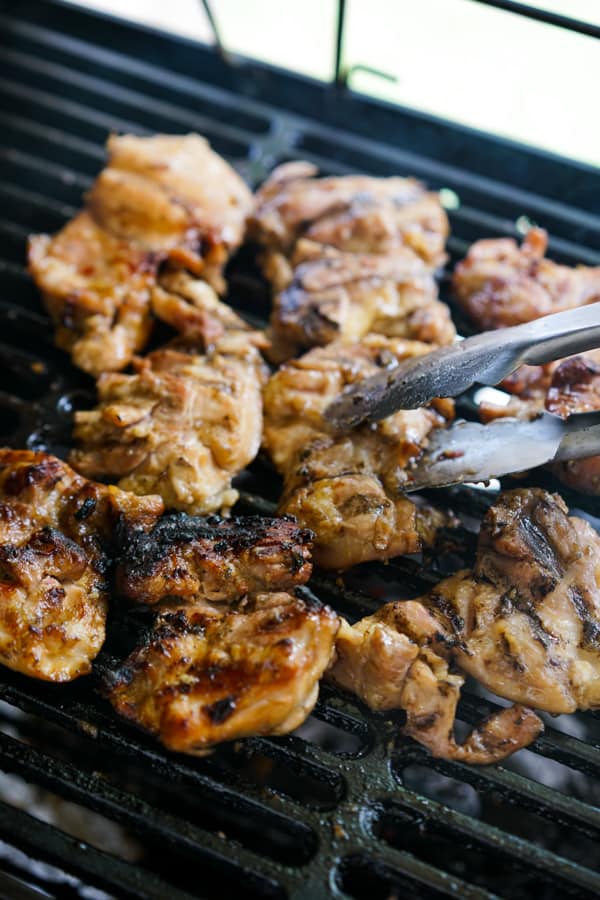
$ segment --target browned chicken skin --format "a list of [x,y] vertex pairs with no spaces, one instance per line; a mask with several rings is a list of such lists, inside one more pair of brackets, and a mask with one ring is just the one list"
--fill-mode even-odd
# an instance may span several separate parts
[[298,527],[290,518],[269,519],[255,516],[226,519],[215,517],[203,519],[180,514],[164,516],[151,531],[131,529],[124,542],[126,549],[117,566],[116,585],[119,593],[135,602],[155,604],[169,597],[187,601],[199,597],[211,602],[229,601],[246,594],[276,589],[288,590],[307,581],[311,571],[310,555],[311,533]]
[[405,734],[427,747],[434,756],[476,764],[488,764],[502,759],[531,742],[543,728],[540,719],[529,710],[518,706],[503,711],[478,725],[462,743],[457,743],[453,735],[456,710],[464,678],[451,663],[452,635],[428,608],[428,598],[385,604],[376,614],[369,616],[352,626],[342,620],[336,643],[336,661],[328,676],[338,684],[357,695],[371,708],[378,711],[401,709],[406,712]]
[[145,251],[104,231],[97,225],[88,212],[80,213],[55,236],[39,235],[30,237],[28,254],[29,270],[42,294],[46,306],[56,326],[56,344],[70,353],[76,366],[94,375],[126,366],[135,352],[141,350],[147,341],[151,330],[150,299],[156,275],[156,260]]
[[[463,676],[448,672],[453,664],[498,695],[516,703],[557,714],[600,707],[600,538],[586,521],[569,515],[561,498],[538,489],[507,491],[488,511],[482,523],[475,566],[441,582],[429,594],[417,600],[389,604],[353,627],[343,623],[338,639],[338,660],[331,674],[336,681],[355,692],[376,709],[403,708],[407,713],[408,733],[430,748],[434,754],[476,762],[490,762],[528,743],[540,731],[540,723],[528,710],[517,707],[500,713],[501,728],[496,717],[474,732],[464,745],[456,745],[450,731]],[[492,744],[488,739],[492,722]]]
[[141,138],[133,135],[111,136],[107,141],[108,165],[99,175],[87,197],[88,209],[100,226],[117,237],[143,247],[146,251],[166,256],[208,281],[218,290],[222,289],[221,269],[230,251],[242,242],[246,218],[252,208],[252,195],[243,181],[225,160],[213,151],[206,140],[196,133],[183,136],[161,135]]
[[280,290],[275,297],[271,325],[274,347],[270,358],[285,359],[310,346],[323,346],[337,339],[360,338],[370,332],[440,344],[452,343],[455,333],[448,307],[437,299],[437,286],[435,280],[421,259],[402,246],[389,255],[344,252],[303,239],[298,242],[291,260],[287,284],[281,267],[278,277]]
[[109,561],[107,550],[118,523],[123,519],[142,529],[151,526],[164,507],[158,497],[135,498],[114,488],[88,482],[55,457],[30,451],[1,449],[0,454],[0,589],[2,596],[0,607],[0,663],[31,676],[50,681],[68,681],[88,672],[104,641],[108,595],[107,572]]
[[433,268],[445,260],[444,246],[448,231],[448,221],[437,194],[427,192],[418,181],[408,178],[377,178],[358,175],[316,178],[317,169],[307,162],[293,162],[277,167],[257,192],[255,210],[249,221],[249,235],[271,250],[290,255],[297,240],[301,237],[351,253],[389,254],[406,246]]
[[97,380],[99,403],[95,410],[75,413],[74,437],[79,446],[70,456],[71,465],[87,476],[116,479],[122,489],[138,494],[159,493],[167,507],[200,514],[229,509],[239,496],[231,485],[231,479],[255,457],[261,442],[263,364],[257,349],[249,343],[244,332],[223,335],[206,355],[200,355],[184,344],[177,344],[155,351],[145,358],[134,360],[135,374],[106,373]]
[[521,248],[510,238],[480,240],[472,245],[465,259],[456,266],[452,283],[454,293],[462,309],[482,331],[521,324],[546,315],[600,300],[600,267],[593,268],[581,266],[573,268],[555,263],[544,256],[547,245],[546,231],[533,227],[525,236]]
[[157,317],[171,326],[188,342],[200,344],[206,348],[212,348],[219,339],[228,334],[237,335],[240,339],[260,349],[265,349],[269,343],[263,331],[254,330],[226,303],[220,301],[214,289],[205,281],[191,276],[185,271],[169,268],[160,275],[158,283],[152,291],[151,309]]
[[397,413],[374,426],[364,426],[343,437],[337,434],[322,416],[330,401],[346,386],[364,378],[383,368],[396,366],[400,359],[428,352],[431,347],[420,343],[371,335],[359,342],[342,344],[338,342],[312,351],[282,366],[270,380],[264,392],[265,412],[264,445],[285,480],[280,512],[291,514],[315,533],[314,559],[319,565],[329,568],[344,568],[367,560],[383,559],[420,550],[422,537],[442,521],[433,510],[419,510],[402,492],[406,463],[417,455],[430,430],[444,425],[453,415],[452,401],[435,401],[431,407]]
[[450,604],[456,630],[458,662],[462,668],[500,696],[557,714],[600,706],[600,537],[586,521],[569,515],[562,498],[537,489],[508,491],[488,512],[482,524],[477,559],[472,575],[459,574],[435,592]]
[[319,679],[331,661],[338,619],[330,609],[289,593],[276,592],[248,595],[228,605],[216,605],[200,599],[185,606],[162,604],[154,627],[147,639],[107,681],[105,692],[117,712],[158,737],[171,750],[202,754],[217,743],[255,735],[287,733],[300,725],[311,711],[317,698]]
[[188,268],[219,290],[223,287],[221,271],[229,253],[242,241],[245,220],[253,198],[242,180],[198,135],[139,137],[128,135],[108,138],[109,164],[99,175],[87,198],[86,208],[52,238],[44,234],[31,237],[29,245],[29,268],[57,328],[57,344],[70,352],[76,365],[93,375],[123,369],[148,340],[151,327],[150,303],[159,265],[168,258],[172,265]]
[[437,300],[437,287],[430,271],[445,260],[444,245],[448,232],[448,222],[437,195],[428,192],[414,179],[355,176],[316,178],[317,170],[308,163],[299,162],[280,165],[257,192],[255,211],[249,222],[249,235],[264,247],[261,258],[264,273],[271,283],[275,297],[271,323],[271,360],[281,362],[303,349],[329,344],[333,340],[359,338],[370,332],[440,343],[450,343],[456,335],[446,306]]

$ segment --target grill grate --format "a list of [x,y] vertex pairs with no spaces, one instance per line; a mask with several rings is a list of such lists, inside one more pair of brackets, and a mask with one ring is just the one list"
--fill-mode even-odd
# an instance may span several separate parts
[[[401,717],[375,716],[326,685],[312,719],[297,734],[277,739],[253,739],[198,760],[172,755],[116,719],[88,681],[55,688],[3,670],[0,699],[26,714],[15,737],[13,720],[0,711],[0,768],[119,823],[140,840],[144,850],[137,865],[106,853],[0,801],[0,837],[9,844],[116,895],[149,898],[234,895],[275,898],[361,897],[562,898],[600,895],[598,867],[600,730],[593,714],[571,718],[576,736],[552,727],[510,765],[479,769],[432,759],[416,745],[395,741]],[[102,146],[109,131],[200,131],[255,184],[280,160],[302,157],[315,161],[324,172],[415,173],[446,193],[452,225],[451,255],[461,254],[475,237],[518,233],[524,221],[536,220],[550,228],[552,254],[568,263],[600,261],[600,217],[593,213],[599,183],[587,169],[416,117],[410,129],[398,134],[408,115],[340,94],[332,102],[323,88],[241,63],[231,72],[211,53],[177,39],[41,0],[19,4],[19,17],[0,16],[0,194],[1,439],[10,444],[66,451],[72,409],[88,400],[91,382],[73,370],[52,344],[51,331],[23,267],[24,241],[30,231],[55,230],[74,212],[103,159]],[[317,572],[311,586],[320,597],[353,618],[375,608],[379,602],[366,577],[406,593],[424,591],[436,577],[412,560],[395,560],[389,566],[371,565],[340,582]],[[257,512],[271,511],[277,487],[272,475],[258,463],[243,480],[242,505]],[[232,272],[233,300],[243,311],[265,316],[266,302],[240,267]],[[483,493],[461,488],[444,494],[453,507],[474,515],[487,503]],[[22,875],[22,896],[64,895],[33,870]],[[469,722],[494,708],[492,702],[470,693],[461,704],[461,720]],[[572,494],[573,505],[595,513],[593,502]],[[312,118],[303,117],[301,106],[317,97]],[[573,206],[553,201],[552,194],[571,197]],[[510,170],[511,185],[498,176]],[[381,144],[368,134],[387,136]]]

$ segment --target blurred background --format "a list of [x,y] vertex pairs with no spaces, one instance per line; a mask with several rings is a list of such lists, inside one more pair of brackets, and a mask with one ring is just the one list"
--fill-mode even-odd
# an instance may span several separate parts
[[[600,53],[597,40],[466,0],[347,0],[344,63],[351,89],[534,146],[596,166],[600,165]],[[336,0],[212,0],[211,7],[224,45],[234,53],[268,62],[322,80],[332,80],[335,69]],[[200,0],[71,0],[77,5],[91,7],[211,44],[214,36]],[[529,5],[600,25],[600,0],[527,0]]]

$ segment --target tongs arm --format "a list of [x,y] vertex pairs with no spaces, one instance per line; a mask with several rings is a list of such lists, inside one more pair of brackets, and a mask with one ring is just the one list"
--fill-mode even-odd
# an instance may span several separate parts
[[486,332],[401,363],[397,367],[383,371],[348,388],[330,404],[325,414],[334,425],[343,430],[355,427],[363,422],[380,420],[400,409],[418,408],[436,397],[455,397],[477,384],[496,385],[523,364],[539,365],[564,357],[600,347],[600,301],[586,306],[550,315],[522,325]]
[[553,462],[591,457],[600,454],[600,411],[572,415],[567,421],[546,412],[532,422],[503,418],[488,424],[462,420],[445,429],[436,429],[431,433],[427,447],[408,469],[403,489],[407,492],[466,482],[483,482],[509,474],[531,469]]

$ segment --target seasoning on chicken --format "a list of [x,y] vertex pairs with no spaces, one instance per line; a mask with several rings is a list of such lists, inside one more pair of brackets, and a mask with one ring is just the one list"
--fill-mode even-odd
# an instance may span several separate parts
[[196,133],[183,136],[163,135],[139,137],[133,135],[111,136],[107,141],[108,166],[101,172],[87,197],[87,206],[99,225],[112,234],[171,261],[201,276],[219,291],[224,287],[221,270],[230,252],[242,242],[246,218],[252,207],[252,194],[241,178],[224,159],[214,152],[206,140]]
[[142,530],[151,526],[164,508],[158,497],[136,498],[111,487],[89,483],[56,457],[31,451],[1,449],[0,457],[0,661],[9,668],[40,679],[59,682],[71,680],[88,672],[104,641],[108,596],[107,575],[111,537],[122,519]]
[[144,643],[132,652],[122,665],[106,678],[105,693],[117,712],[158,737],[168,749],[191,753],[204,753],[219,743],[253,735],[284,734],[298,727],[310,713],[317,699],[319,680],[332,658],[338,619],[330,609],[294,594],[278,592],[247,595],[228,605],[212,603],[199,599],[184,606],[162,603],[155,624]]
[[453,403],[447,400],[436,400],[429,407],[396,413],[374,426],[363,426],[346,435],[338,435],[323,417],[324,411],[332,399],[346,386],[371,375],[383,368],[393,368],[402,359],[431,351],[431,346],[420,343],[371,335],[356,343],[333,343],[324,348],[317,348],[281,367],[269,381],[264,392],[265,412],[264,445],[276,467],[284,476],[284,490],[278,511],[296,516],[299,523],[315,532],[314,559],[322,567],[340,569],[362,562],[416,552],[448,518],[425,506],[418,507],[402,493],[406,464],[418,454],[431,429],[444,426],[453,416]]
[[270,345],[263,331],[254,330],[227,304],[220,301],[216,292],[207,282],[190,276],[187,272],[171,268],[163,272],[152,292],[152,310],[156,317],[173,327],[186,341],[199,343],[206,348],[212,348],[216,341],[225,335],[233,332],[242,337],[241,332],[248,343],[260,349],[265,349]]
[[310,553],[311,533],[298,527],[291,518],[270,519],[256,516],[224,519],[213,516],[205,519],[174,513],[162,518],[151,531],[134,528],[125,535],[122,542],[125,549],[117,565],[116,582],[118,592],[130,600],[153,605],[169,597],[187,601],[200,597],[211,602],[229,601],[246,594],[272,590],[288,590],[307,581],[311,571]]
[[98,177],[86,199],[86,207],[55,236],[35,235],[29,241],[29,268],[55,324],[57,345],[70,352],[76,365],[95,376],[103,372],[122,370],[147,342],[151,329],[150,298],[160,264],[169,259],[172,265],[188,268],[220,291],[224,284],[220,273],[228,255],[242,241],[244,222],[252,201],[250,191],[229,165],[211,150],[204,138],[191,134],[186,136],[122,137],[113,136],[108,140],[109,164]]
[[335,680],[354,691],[377,710],[399,706],[407,711],[408,732],[438,755],[487,763],[529,742],[541,728],[532,713],[519,707],[501,712],[501,720],[493,718],[492,744],[488,740],[489,724],[461,747],[448,738],[463,675],[448,674],[452,663],[496,694],[516,703],[558,714],[600,707],[600,537],[586,521],[570,516],[562,499],[538,489],[507,491],[488,511],[482,522],[475,567],[446,579],[420,600],[389,604],[354,627],[343,623],[338,640],[338,661],[332,672]]
[[353,253],[392,254],[407,247],[434,269],[445,261],[444,247],[448,232],[448,221],[437,194],[427,192],[421,183],[411,178],[379,178],[357,175],[316,178],[317,169],[307,162],[295,162],[278,166],[257,192],[255,210],[249,221],[249,233],[258,243],[276,253],[291,256],[298,238],[303,237],[322,245]]
[[281,272],[280,292],[275,296],[271,324],[274,347],[270,357],[280,360],[286,359],[312,346],[323,346],[337,339],[360,338],[370,332],[440,344],[452,343],[455,333],[448,307],[437,299],[437,284],[423,261],[407,248],[400,247],[389,255],[345,252],[302,239],[296,245],[289,269],[289,281],[285,283]]
[[134,361],[135,374],[104,373],[97,381],[99,404],[94,410],[76,412],[74,437],[79,446],[70,455],[71,464],[85,476],[117,479],[120,488],[139,494],[158,493],[169,508],[200,514],[230,509],[239,495],[231,486],[231,479],[254,458],[260,446],[262,431],[262,398],[263,364],[257,349],[248,343],[244,332],[227,334],[205,355],[199,355],[186,345],[175,343]]
[[452,665],[453,634],[428,607],[428,597],[418,600],[387,603],[376,613],[361,620],[354,627],[342,620],[336,643],[336,661],[328,676],[342,687],[354,693],[376,712],[402,708],[406,714],[404,733],[428,748],[433,756],[477,764],[489,764],[500,760],[530,743],[542,731],[542,722],[533,712],[520,706],[505,709],[476,726],[461,744],[453,736],[456,710],[464,678]]
[[114,236],[99,227],[87,211],[80,213],[53,238],[46,235],[32,236],[29,241],[29,270],[42,294],[47,309],[56,327],[56,343],[60,348],[69,352],[76,366],[93,375],[126,367],[134,353],[144,348],[151,330],[150,297],[155,280],[156,260],[144,250]]
[[460,574],[440,585],[431,601],[443,610],[448,602],[449,617],[455,624],[456,658],[462,669],[500,696],[557,714],[599,707],[600,703],[600,537],[586,520],[570,516],[562,498],[538,489],[507,491],[487,513],[482,523],[476,564],[472,573]]
[[553,262],[545,257],[547,242],[546,232],[538,228],[531,228],[520,247],[510,238],[480,240],[472,245],[465,259],[456,266],[452,282],[454,295],[462,309],[482,331],[524,323],[546,315],[600,300],[600,267],[593,268],[582,266],[573,268]]

